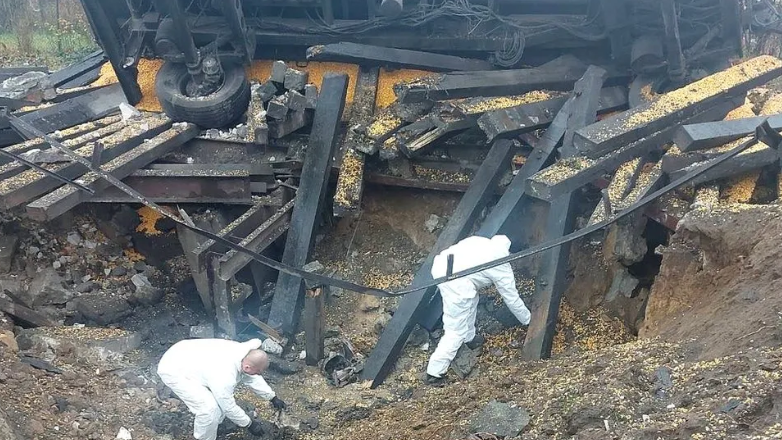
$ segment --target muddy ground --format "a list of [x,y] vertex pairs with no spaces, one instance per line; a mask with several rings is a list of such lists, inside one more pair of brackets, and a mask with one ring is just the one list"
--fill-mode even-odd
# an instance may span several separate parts
[[[471,376],[440,389],[422,387],[419,380],[435,341],[417,331],[387,383],[374,391],[357,382],[338,389],[329,384],[318,368],[304,366],[298,355],[301,350],[301,334],[285,358],[289,372],[270,371],[265,376],[291,408],[284,421],[288,428],[279,431],[268,424],[270,438],[369,439],[385,438],[460,439],[469,436],[471,423],[490,400],[508,402],[526,409],[531,421],[518,438],[641,439],[770,438],[781,431],[782,392],[779,388],[782,357],[778,291],[780,239],[779,206],[763,206],[689,215],[664,252],[660,276],[652,291],[642,340],[636,341],[620,317],[609,318],[602,309],[563,303],[554,360],[543,362],[523,362],[518,358],[524,329],[505,328],[487,320],[480,327],[490,335]],[[152,306],[137,305],[132,315],[111,328],[72,329],[59,338],[75,342],[52,349],[29,347],[21,353],[45,359],[61,373],[45,372],[24,362],[13,348],[0,343],[0,399],[5,416],[20,439],[114,439],[123,427],[136,439],[183,440],[190,437],[192,418],[183,404],[161,388],[154,372],[157,360],[169,345],[188,336],[190,326],[208,322],[193,292],[166,288],[164,300]],[[382,288],[406,285],[440,230],[428,231],[426,223],[432,213],[446,217],[458,201],[458,194],[437,195],[369,187],[360,219],[340,221],[321,236],[315,258],[342,277]],[[328,322],[331,333],[351,341],[360,354],[367,355],[396,304],[346,292],[334,292],[328,303]],[[126,330],[143,336],[142,346],[120,357],[104,359],[79,352],[80,344],[124,334]],[[268,404],[239,389],[237,401],[269,422],[277,420]],[[227,426],[220,438],[235,439],[251,438]],[[481,310],[496,310],[489,291]],[[532,288],[520,278],[520,290],[527,295]],[[0,322],[0,330],[13,330],[12,324]],[[115,287],[107,277],[105,291]]]

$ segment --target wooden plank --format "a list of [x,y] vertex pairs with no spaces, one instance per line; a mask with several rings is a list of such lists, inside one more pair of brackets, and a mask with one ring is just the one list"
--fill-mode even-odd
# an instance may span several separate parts
[[[94,133],[104,127],[111,126],[111,129],[100,131],[100,137],[110,134],[122,128],[120,115],[113,115],[95,121],[89,122],[53,132],[49,134],[52,138],[61,142],[65,145],[70,147],[82,145],[87,142],[96,139],[92,133]],[[51,146],[41,138],[35,138],[20,143],[5,147],[4,150],[17,154],[21,154],[34,149],[47,149]],[[6,156],[0,156],[0,166],[14,161]],[[79,139],[72,142],[67,142],[75,138]]]
[[577,131],[573,141],[577,149],[592,158],[596,158],[679,123],[724,101],[729,97],[736,97],[745,93],[750,89],[766,82],[782,74],[782,60],[767,56],[760,56],[663,95],[653,102],[640,106],[610,117]]
[[[562,295],[567,286],[567,272],[570,249],[570,243],[543,252],[540,268],[536,277],[535,288],[535,295],[538,305],[532,312],[532,317],[522,349],[522,358],[529,360],[541,359],[550,357]],[[575,214],[575,193],[570,193],[561,196],[551,202],[549,211],[545,237],[545,241],[557,239],[571,232],[574,226]]]
[[[262,204],[257,204],[251,208],[220,231],[218,235],[226,239],[234,241],[239,241],[243,239],[253,231],[271,215],[268,208]],[[211,239],[208,239],[193,251],[199,268],[205,269],[207,264],[209,255],[220,252],[224,252],[225,248],[216,241]]]
[[31,326],[38,327],[46,327],[57,326],[58,324],[43,314],[24,306],[0,297],[0,311],[10,315]]
[[[429,119],[433,125],[431,129],[408,140],[397,139],[397,144],[399,151],[409,158],[411,158],[422,155],[438,144],[438,142],[477,126],[476,120],[472,117],[459,117],[451,115],[432,115]],[[404,129],[402,129],[398,134],[402,133]]]
[[[339,169],[333,206],[333,214],[338,217],[354,216],[359,213],[364,184],[364,175],[366,155],[358,150],[358,146],[366,141],[363,135],[353,130],[348,130],[343,146],[343,155],[339,163]],[[359,72],[350,123],[364,125],[368,123],[374,113],[379,75],[379,68],[361,68]]]
[[492,64],[486,61],[428,52],[418,51],[345,42],[340,43],[314,46],[307,49],[306,59],[320,61],[336,61],[366,65],[393,66],[435,71],[464,71],[493,70]]
[[[476,220],[489,201],[499,180],[508,168],[513,151],[511,142],[507,140],[499,140],[493,143],[492,147],[475,176],[469,188],[452,214],[446,226],[440,233],[436,243],[430,251],[429,255],[414,277],[412,285],[420,285],[432,280],[430,270],[434,257],[444,249],[454,244],[468,235],[472,229]],[[429,305],[436,292],[436,288],[431,288],[409,294],[402,298],[391,320],[384,330],[366,362],[362,375],[362,380],[370,380],[372,388],[381,384],[394,365],[405,344],[410,333],[424,311]]]
[[[634,158],[645,156],[652,152],[661,150],[678,126],[674,125],[669,127],[602,157],[598,159],[591,159],[583,157],[568,158],[557,162],[551,166],[535,174],[527,180],[527,193],[537,198],[550,201],[562,195],[567,194],[593,181],[606,172],[612,172],[622,164]],[[731,110],[741,104],[736,101],[730,101],[716,105],[686,121],[691,122],[721,119]]]
[[220,279],[217,275],[215,277],[219,256],[214,256],[211,263],[213,276],[211,276],[212,296],[214,303],[214,307],[217,324],[218,329],[222,331],[228,338],[235,339],[237,335],[236,321],[232,311],[231,292],[231,281],[227,281]]
[[[318,103],[310,135],[308,150],[303,166],[294,209],[292,215],[282,262],[299,268],[308,261],[314,239],[321,206],[326,193],[333,158],[339,135],[339,129],[346,98],[348,78],[345,74],[326,74],[323,80]],[[280,329],[288,335],[295,331],[303,293],[302,278],[280,273],[272,302],[269,323],[272,327]]]
[[[478,124],[490,140],[497,138],[511,138],[546,127],[568,99],[568,95],[534,103],[488,112],[478,118]],[[601,89],[598,111],[601,114],[617,110],[627,106],[627,88],[618,86]]]
[[[139,146],[117,157],[101,166],[101,170],[119,179],[123,179],[138,169],[154,161],[196,136],[199,130],[194,124],[178,124],[151,139],[146,140]],[[29,217],[35,220],[42,221],[51,220],[63,214],[79,204],[89,200],[91,195],[70,185],[66,185],[27,205],[26,210]],[[80,183],[96,192],[111,186],[109,182],[101,178],[98,174],[90,172],[79,179]]]
[[682,125],[674,134],[673,141],[681,151],[688,152],[716,147],[754,133],[756,127],[766,119],[774,130],[782,130],[782,114],[777,115],[761,116],[714,122],[708,122]]
[[78,62],[54,72],[47,77],[52,87],[57,88],[61,87],[70,81],[94,69],[98,68],[108,60],[108,58],[102,50],[97,50]]
[[[690,183],[692,185],[698,185],[715,180],[739,175],[769,165],[779,162],[780,158],[778,151],[764,144],[761,143],[742,152],[721,164],[695,177]],[[670,178],[674,180],[680,177],[698,167],[703,165],[708,162],[698,162],[682,169],[674,171],[670,173]]]
[[306,291],[305,300],[304,316],[305,330],[305,363],[310,366],[317,366],[320,360],[324,358],[325,352],[324,342],[325,336],[325,299],[326,295],[323,287],[319,287],[314,289]]
[[[286,205],[279,209],[276,213],[266,220],[252,232],[245,237],[239,244],[244,247],[260,254],[272,244],[289,229],[291,220],[291,212],[294,206],[294,201],[289,201]],[[231,250],[219,259],[216,269],[216,275],[224,280],[228,281],[249,263],[254,260],[249,255],[235,250]]]
[[563,138],[562,145],[560,152],[561,156],[568,157],[573,156],[580,153],[573,144],[573,140],[575,131],[595,122],[600,102],[602,87],[606,77],[607,73],[606,69],[591,65],[588,68],[583,77],[578,80],[574,85],[572,106],[569,113],[569,118],[567,124],[567,129]]
[[95,82],[100,76],[100,74],[103,63],[100,64],[100,65],[93,69],[85,72],[81,75],[74,78],[62,84],[60,88],[65,90],[74,88],[87,86]]
[[119,105],[127,102],[120,86],[113,84],[93,91],[61,103],[34,111],[20,116],[22,120],[29,123],[41,131],[48,133],[97,119],[118,111]]
[[555,69],[550,66],[541,68],[494,71],[455,72],[442,75],[438,78],[394,85],[394,89],[399,102],[408,103],[454,99],[477,96],[487,97],[519,94],[535,90],[570,90],[575,82],[583,75],[587,68],[584,63],[572,56],[560,57]]
[[[143,143],[145,139],[153,137],[171,127],[172,121],[163,116],[154,116],[135,123],[105,138],[101,142],[104,148],[101,158],[103,164],[110,161]],[[0,182],[0,207],[8,209],[28,201],[60,186],[61,182],[36,170],[27,170],[11,178]],[[74,162],[63,164],[55,164],[48,167],[52,171],[57,173],[67,178],[75,178],[85,173],[86,169],[81,164]],[[91,157],[95,144],[90,143],[74,151],[84,157]]]

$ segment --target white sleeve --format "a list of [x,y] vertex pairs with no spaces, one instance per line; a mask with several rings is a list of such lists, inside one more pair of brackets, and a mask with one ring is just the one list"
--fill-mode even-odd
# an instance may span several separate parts
[[515,278],[510,264],[506,263],[484,271],[485,274],[492,280],[507,306],[521,324],[528,325],[531,319],[531,314],[521,298],[520,297],[515,284]]
[[209,387],[216,401],[226,416],[237,425],[241,427],[246,427],[250,425],[251,421],[250,417],[237,405],[234,396],[234,392],[235,384],[221,383],[223,381],[219,381],[216,383],[210,383]]
[[261,375],[244,375],[243,383],[249,386],[257,395],[266,400],[272,400],[276,395],[276,394]]

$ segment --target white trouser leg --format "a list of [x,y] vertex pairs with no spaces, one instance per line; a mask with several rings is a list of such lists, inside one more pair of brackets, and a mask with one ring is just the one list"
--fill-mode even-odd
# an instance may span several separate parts
[[[443,321],[444,333],[429,361],[427,368],[427,373],[432,376],[441,377],[448,369],[462,344],[471,341],[475,336],[475,320],[478,302],[477,294],[471,298],[459,300],[457,296],[449,293],[449,289],[441,287],[440,291],[443,299]],[[455,296],[458,301],[453,301]]]
[[163,382],[176,394],[178,398],[184,402],[188,408],[195,416],[193,437],[198,440],[216,440],[218,427],[224,417],[224,415],[211,392],[205,387],[195,382],[180,378],[174,374],[158,370],[158,374]]

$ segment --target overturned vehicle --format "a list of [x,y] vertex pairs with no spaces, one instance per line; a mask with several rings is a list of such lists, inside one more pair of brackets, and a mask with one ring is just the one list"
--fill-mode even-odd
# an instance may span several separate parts
[[[728,57],[740,53],[743,11],[738,0],[427,0],[403,2],[399,0],[193,0],[81,0],[96,37],[107,54],[131,105],[141,100],[136,67],[141,58],[161,58],[166,61],[156,76],[156,92],[163,109],[172,119],[193,122],[205,127],[221,127],[236,121],[247,108],[250,92],[244,67],[259,59],[343,61],[437,70],[493,70],[537,66],[570,52],[586,63],[608,65],[640,75],[655,75],[657,91],[674,86],[692,75],[702,75],[720,68]],[[465,58],[464,69],[431,55],[437,53]],[[339,43],[347,46],[323,50]],[[372,48],[389,48],[387,54]]]

